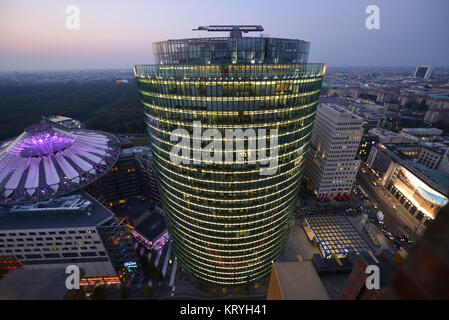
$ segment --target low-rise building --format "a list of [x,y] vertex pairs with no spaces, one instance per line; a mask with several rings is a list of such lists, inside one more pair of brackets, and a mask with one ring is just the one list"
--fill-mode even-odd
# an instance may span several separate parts
[[103,280],[109,283],[120,283],[120,277],[128,273],[126,265],[130,263],[136,263],[136,256],[132,243],[130,231],[126,226],[119,224],[114,214],[85,192],[81,191],[75,194],[35,203],[0,207],[0,256],[9,256],[16,260],[19,265],[26,269],[51,269],[64,268],[68,265],[76,265],[83,270],[85,282],[91,279]]
[[373,128],[369,130],[369,133],[378,137],[380,143],[385,144],[403,143],[404,142],[404,137],[399,134],[386,129],[378,128]]
[[53,115],[46,117],[42,116],[41,124],[42,123],[44,123],[52,125],[56,127],[68,129],[72,130],[81,129],[85,129],[85,125],[83,123],[78,120],[69,117],[63,116],[57,116]]
[[267,294],[267,300],[329,300],[329,296],[320,278],[311,261],[293,261],[291,262],[277,262],[273,264]]

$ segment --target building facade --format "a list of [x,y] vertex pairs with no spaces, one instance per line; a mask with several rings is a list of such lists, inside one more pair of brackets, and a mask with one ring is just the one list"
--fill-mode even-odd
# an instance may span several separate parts
[[154,174],[151,154],[151,150],[147,147],[137,146],[139,147],[132,147],[121,150],[120,155],[114,166],[110,169],[108,173],[93,183],[86,187],[86,190],[99,201],[110,208],[115,208],[126,202],[126,199],[139,196],[155,202],[159,204],[159,195]]
[[381,176],[382,183],[385,187],[404,207],[419,223],[417,228],[425,229],[435,218],[441,208],[448,203],[449,183],[449,175],[444,172],[431,169],[424,163],[418,162],[418,155],[422,152],[421,150],[415,151],[412,146],[407,147],[390,144],[391,145],[380,145],[373,147],[368,158],[367,165]]
[[353,114],[341,106],[330,104],[321,104],[318,108],[306,164],[305,175],[308,185],[318,198],[332,198],[336,196],[349,195],[351,191],[360,163],[356,156],[363,132],[363,119]]
[[82,192],[76,194],[31,204],[16,205],[11,207],[0,207],[0,257],[8,256],[24,269],[53,269],[64,268],[69,265],[77,265],[82,271],[82,284],[102,283],[109,284],[119,284],[121,278],[130,272],[126,267],[131,264],[136,265],[137,258],[133,245],[130,232],[126,226],[119,225],[112,212],[107,209],[86,193]]
[[432,71],[431,66],[427,65],[418,65],[415,71],[414,76],[415,79],[422,79],[429,80]]
[[[292,218],[292,206],[297,196],[306,150],[310,136],[325,69],[325,64],[307,64],[309,45],[307,41],[259,37],[241,37],[248,26],[202,27],[210,31],[231,31],[231,37],[172,40],[154,43],[156,65],[138,65],[134,67],[152,148],[162,204],[175,255],[182,267],[201,283],[223,286],[243,285],[261,280],[269,274],[273,263],[284,248]],[[221,137],[217,140],[223,147],[227,142],[234,146],[234,137],[226,137],[226,130],[242,130],[247,151],[241,154],[241,163],[209,162],[196,163],[188,160],[180,165],[171,160],[170,153],[180,136],[175,137],[175,143],[170,138],[173,130],[184,129],[190,138],[197,128],[193,121],[200,122],[203,129],[215,129]],[[273,175],[261,175],[259,169],[266,166],[247,158],[255,149],[255,138],[248,133],[252,130],[277,129],[278,156],[273,148],[263,150],[269,159],[279,162]],[[193,156],[211,140],[202,137],[188,144],[187,155]],[[275,140],[274,136],[264,141],[258,140],[258,146],[267,145]],[[237,152],[231,152],[232,159],[237,159]]]

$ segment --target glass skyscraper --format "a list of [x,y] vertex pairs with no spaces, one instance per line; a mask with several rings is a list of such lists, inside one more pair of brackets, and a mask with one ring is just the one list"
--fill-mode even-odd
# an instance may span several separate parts
[[[158,178],[164,212],[175,255],[182,267],[197,279],[209,284],[225,286],[242,285],[260,280],[270,273],[272,264],[284,248],[292,219],[292,208],[297,197],[307,149],[326,65],[322,64],[308,64],[309,41],[262,37],[243,37],[242,32],[264,30],[259,26],[212,26],[199,28],[209,31],[230,31],[230,37],[197,38],[157,42],[153,44],[156,65],[135,65],[134,70],[141,98]],[[225,129],[256,129],[278,129],[277,170],[273,175],[260,175],[259,169],[266,166],[260,163],[248,161],[253,137],[245,137],[244,141],[247,151],[243,153],[244,163],[177,163],[171,160],[170,153],[177,142],[169,138],[174,129],[185,129],[192,137],[195,121],[200,121],[203,130],[215,128],[221,133],[223,147],[226,142]],[[188,149],[190,156],[198,151],[193,140]],[[204,148],[210,142],[203,139],[200,145]],[[268,159],[275,155],[270,149]]]

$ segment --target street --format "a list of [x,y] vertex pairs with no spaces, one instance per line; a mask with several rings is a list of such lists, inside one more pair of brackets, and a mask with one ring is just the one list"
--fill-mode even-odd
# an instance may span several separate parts
[[[423,229],[419,229],[418,234],[414,231],[418,223],[406,210],[399,201],[392,196],[380,183],[376,183],[377,186],[373,184],[372,179],[369,174],[359,171],[357,177],[357,182],[365,191],[369,197],[369,201],[372,205],[376,205],[378,209],[370,208],[372,215],[375,219],[375,215],[378,210],[382,211],[384,215],[384,224],[388,231],[395,235],[399,233],[404,234],[410,239],[417,240]],[[397,209],[397,212],[393,207],[394,205]]]

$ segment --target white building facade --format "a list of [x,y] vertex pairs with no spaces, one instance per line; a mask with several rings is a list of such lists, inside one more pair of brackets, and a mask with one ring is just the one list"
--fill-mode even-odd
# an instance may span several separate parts
[[361,161],[355,158],[361,139],[363,132],[363,119],[355,115],[341,106],[330,104],[321,104],[317,110],[316,117],[306,161],[305,176],[309,186],[318,198],[332,198],[340,195],[349,195],[351,191]]

